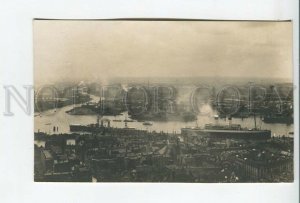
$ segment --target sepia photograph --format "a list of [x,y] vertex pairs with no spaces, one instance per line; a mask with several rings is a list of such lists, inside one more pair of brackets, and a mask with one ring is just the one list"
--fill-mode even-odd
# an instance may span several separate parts
[[291,21],[233,21],[157,19],[117,19],[113,20],[33,20],[34,103],[34,182],[143,182],[184,183],[294,183],[294,109],[293,58],[293,25]]

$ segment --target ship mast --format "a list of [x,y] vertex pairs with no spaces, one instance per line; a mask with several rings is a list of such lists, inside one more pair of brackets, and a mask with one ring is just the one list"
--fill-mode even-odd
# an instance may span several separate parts
[[100,125],[100,120],[102,116],[101,115],[100,116],[101,112],[103,106],[101,96],[100,94],[99,106],[98,107],[99,111],[97,115],[97,124],[96,124],[98,128]]
[[99,113],[98,115],[97,113],[97,127],[99,127],[100,117]]
[[249,93],[248,97],[249,101],[247,102],[249,102],[248,107],[250,111],[253,110],[253,114],[254,122],[255,129],[257,129],[256,121],[256,117],[255,110],[256,109],[252,108],[251,95],[251,86],[253,83],[254,82],[249,82],[249,88],[248,95]]
[[256,122],[256,115],[254,111],[254,119],[255,129],[257,129]]

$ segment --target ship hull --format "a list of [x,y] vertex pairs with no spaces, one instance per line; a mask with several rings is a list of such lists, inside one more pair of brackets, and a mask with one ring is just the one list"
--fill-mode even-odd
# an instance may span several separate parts
[[100,130],[100,128],[95,126],[83,125],[70,125],[69,128],[70,126],[70,131],[73,132],[99,132]]
[[277,123],[288,124],[292,124],[293,122],[293,117],[264,117],[263,120],[266,123]]
[[271,137],[271,131],[267,130],[215,130],[199,129],[183,128],[181,131],[183,135],[194,136],[206,137],[211,138],[225,138],[225,139],[229,138],[238,139],[270,139]]

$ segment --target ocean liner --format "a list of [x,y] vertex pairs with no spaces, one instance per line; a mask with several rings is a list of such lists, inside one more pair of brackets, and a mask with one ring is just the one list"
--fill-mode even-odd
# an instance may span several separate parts
[[271,131],[269,130],[263,130],[256,128],[256,121],[255,124],[255,128],[251,129],[252,128],[242,128],[241,125],[237,124],[231,124],[231,122],[227,125],[211,124],[207,124],[203,127],[205,128],[195,127],[189,127],[183,128],[181,129],[181,133],[182,135],[191,136],[197,136],[211,138],[218,138],[225,139],[229,138],[238,139],[245,139],[266,140],[271,138]]

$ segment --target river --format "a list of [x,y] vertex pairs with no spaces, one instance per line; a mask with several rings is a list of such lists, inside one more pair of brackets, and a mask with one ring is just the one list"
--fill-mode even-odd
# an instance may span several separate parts
[[[44,112],[40,114],[35,114],[34,121],[34,128],[35,132],[45,132],[53,135],[53,126],[59,127],[56,133],[70,133],[69,126],[71,124],[81,124],[85,125],[87,124],[96,123],[97,117],[96,115],[70,115],[65,112],[75,107],[73,105],[69,105],[55,110],[49,110]],[[151,126],[146,126],[141,122],[127,122],[128,127],[134,127],[132,128],[161,132],[159,131],[170,132],[175,132],[180,133],[181,128],[186,127],[192,127],[198,125],[199,127],[203,127],[206,124],[211,123],[228,124],[228,120],[220,119],[217,122],[214,118],[215,112],[205,115],[199,115],[197,123],[195,121],[191,122],[172,121],[168,121],[164,122],[158,121],[157,122],[153,121]],[[283,135],[288,135],[289,132],[293,132],[294,125],[278,124],[267,124],[263,122],[260,118],[257,118],[257,127],[264,129],[271,130],[272,135],[276,136]],[[123,115],[113,116],[104,116],[103,118],[111,119],[111,126],[114,127],[121,128],[125,127],[124,119],[128,118],[127,112],[124,112]],[[254,118],[244,118],[243,120],[239,118],[233,118],[231,123],[239,124],[243,127],[254,128]],[[122,120],[122,122],[115,122],[112,120]],[[93,97],[93,100],[96,101],[98,97]]]

